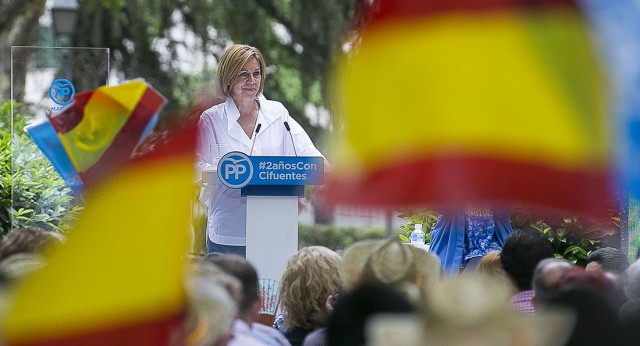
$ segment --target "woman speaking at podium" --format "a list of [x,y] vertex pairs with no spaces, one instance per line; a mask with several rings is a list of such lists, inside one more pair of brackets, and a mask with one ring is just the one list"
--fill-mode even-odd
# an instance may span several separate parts
[[[256,48],[248,45],[234,44],[223,53],[218,65],[216,81],[217,92],[226,98],[225,102],[214,106],[204,111],[200,117],[196,167],[198,172],[215,167],[220,154],[232,151],[239,151],[251,156],[323,156],[300,125],[290,116],[286,108],[279,102],[266,99],[263,93],[264,81],[266,77],[266,66],[262,53]],[[246,257],[246,197],[241,197],[239,189],[231,189],[221,184],[214,184],[211,193],[201,195],[201,200],[207,208],[207,252],[235,253]],[[219,148],[224,148],[222,153],[216,153]]]

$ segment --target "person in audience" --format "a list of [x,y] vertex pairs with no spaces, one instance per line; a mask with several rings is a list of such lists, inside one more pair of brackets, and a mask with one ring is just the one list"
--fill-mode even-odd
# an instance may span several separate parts
[[358,241],[347,247],[344,251],[342,257],[342,265],[345,283],[347,289],[351,289],[362,283],[362,274],[365,266],[370,256],[377,248],[383,244],[384,240],[372,239]]
[[624,340],[628,340],[627,344],[631,345],[631,340],[635,341],[640,340],[640,317],[640,260],[635,260],[628,268],[624,275],[623,286],[623,290],[627,301],[619,308],[619,314]]
[[238,303],[238,313],[233,323],[233,328],[234,338],[229,344],[229,346],[245,346],[257,345],[288,346],[289,343],[284,336],[274,329],[256,322],[257,315],[261,305],[258,280],[258,274],[254,267],[244,258],[240,256],[231,254],[211,253],[204,257],[204,263],[210,263],[217,266],[225,272],[239,280],[242,286],[241,293],[241,297]]
[[186,325],[187,336],[186,341],[187,346],[226,346],[234,337],[232,329],[232,323],[237,311],[237,302],[240,298],[241,285],[239,281],[214,265],[205,265],[199,262],[191,262],[188,267],[185,282],[188,309]]
[[518,229],[513,231],[507,238],[500,256],[501,264],[507,276],[513,285],[517,292],[512,298],[511,302],[515,309],[527,314],[535,314],[535,307],[533,302],[534,294],[532,287],[533,272],[540,261],[546,258],[552,258],[554,255],[554,250],[542,233],[534,229],[522,230]]
[[624,286],[624,292],[628,300],[640,299],[640,260],[636,260],[629,266],[625,273]]
[[586,270],[602,270],[617,275],[621,275],[626,271],[629,266],[629,262],[626,255],[623,252],[616,248],[610,247],[605,247],[593,251],[589,254],[586,260]]
[[332,250],[321,246],[311,246],[300,249],[289,260],[281,281],[281,305],[285,312],[283,325],[284,329],[283,333],[292,346],[300,346],[308,334],[317,328],[325,326],[328,315],[326,305],[328,297],[338,294],[344,289],[344,281],[341,266],[341,257]]
[[336,303],[326,329],[326,343],[317,345],[342,346],[363,346],[369,344],[365,333],[365,327],[370,317],[379,314],[412,314],[416,312],[416,307],[394,288],[382,283],[371,282],[365,283],[342,295]]
[[57,242],[62,242],[62,236],[56,233],[52,232],[36,227],[27,227],[25,228],[16,228],[9,231],[4,237],[0,243],[0,261],[16,253],[41,253],[50,245]]
[[500,250],[492,250],[485,255],[480,261],[476,270],[479,273],[487,276],[500,282],[504,280],[504,271],[502,268],[500,261]]
[[586,271],[580,268],[572,268],[563,274],[559,280],[557,289],[547,298],[546,308],[561,308],[568,309],[573,312],[576,319],[576,324],[566,345],[570,346],[585,345],[621,345],[624,340],[621,339],[621,331],[616,308],[610,296],[614,287],[612,282],[601,271]]
[[36,227],[27,227],[25,228],[16,228],[9,231],[4,237],[0,243],[0,282],[11,282],[16,279],[20,278],[40,268],[45,264],[45,260],[42,255],[48,246],[58,243],[62,243],[63,237],[59,234]]
[[420,345],[446,346],[453,345],[494,346],[505,345],[541,345],[550,346],[563,344],[571,327],[571,319],[565,314],[558,312],[544,312],[534,315],[525,315],[515,310],[510,302],[511,290],[502,283],[477,273],[468,273],[460,276],[449,276],[427,293],[424,311],[423,333]]
[[437,256],[418,248],[404,244],[396,239],[389,239],[379,244],[369,256],[364,266],[361,278],[361,283],[374,282],[378,282],[389,285],[403,292],[409,300],[415,302],[422,299],[423,292],[439,282],[443,274]]
[[534,304],[537,310],[539,306],[544,306],[558,285],[558,283],[564,274],[576,266],[564,259],[552,258],[545,258],[539,262],[534,271],[532,285],[534,292]]

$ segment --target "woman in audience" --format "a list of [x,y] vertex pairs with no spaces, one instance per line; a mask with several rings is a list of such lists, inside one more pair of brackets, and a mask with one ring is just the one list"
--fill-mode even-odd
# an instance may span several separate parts
[[304,247],[290,258],[281,281],[281,303],[285,312],[283,333],[287,338],[292,346],[300,346],[307,335],[316,328],[326,325],[328,312],[325,305],[328,297],[337,295],[344,287],[344,281],[341,269],[341,259],[337,253],[325,247],[319,246]]

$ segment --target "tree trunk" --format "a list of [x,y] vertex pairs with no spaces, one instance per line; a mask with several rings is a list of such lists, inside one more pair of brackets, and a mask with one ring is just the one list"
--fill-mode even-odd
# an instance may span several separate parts
[[[0,100],[6,100],[11,99],[11,46],[28,46],[33,44],[36,39],[39,26],[39,18],[43,15],[45,8],[46,0],[31,0],[29,1],[24,1],[24,7],[12,21],[11,26],[0,30],[0,53],[2,57],[0,65],[2,72],[0,75]],[[26,71],[22,70],[14,75],[14,99],[17,101],[22,101],[24,97]],[[30,55],[26,50],[13,55],[14,61],[26,61]]]

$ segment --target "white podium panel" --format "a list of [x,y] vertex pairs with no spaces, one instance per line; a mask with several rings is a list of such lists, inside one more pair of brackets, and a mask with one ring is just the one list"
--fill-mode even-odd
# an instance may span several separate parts
[[280,281],[286,267],[289,257],[298,250],[298,196],[247,196],[246,248],[247,260],[255,266],[260,278],[274,279]]

